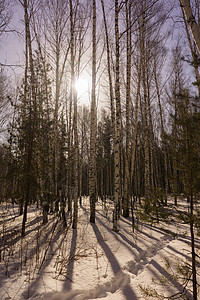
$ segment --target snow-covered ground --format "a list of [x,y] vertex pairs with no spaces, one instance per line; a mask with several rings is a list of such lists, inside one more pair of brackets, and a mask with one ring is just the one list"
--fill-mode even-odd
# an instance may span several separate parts
[[[18,215],[18,206],[1,204],[0,219],[1,249],[0,270],[0,300],[37,299],[51,300],[74,299],[80,300],[87,299],[111,300],[162,299],[192,299],[192,281],[187,279],[191,274],[191,255],[189,226],[176,221],[172,213],[176,211],[171,206],[171,213],[165,221],[151,224],[139,219],[134,234],[132,230],[131,219],[120,218],[119,225],[120,229],[118,233],[112,232],[112,202],[107,201],[107,209],[100,200],[97,204],[96,224],[89,224],[89,202],[87,198],[83,198],[82,204],[79,208],[78,230],[72,230],[70,223],[70,217],[67,215],[68,227],[63,230],[62,223],[57,215],[48,215],[49,223],[43,226],[41,211],[34,206],[30,206],[28,210],[28,219],[26,227],[26,235],[24,239],[20,239],[20,233],[22,217]],[[178,209],[187,211],[187,201],[183,199],[179,201]],[[200,238],[196,238],[197,253],[199,256]],[[199,273],[199,259],[197,255],[197,270]]]

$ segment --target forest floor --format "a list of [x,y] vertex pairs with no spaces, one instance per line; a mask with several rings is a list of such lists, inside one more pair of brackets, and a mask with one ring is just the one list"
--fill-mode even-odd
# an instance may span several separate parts
[[[78,229],[72,230],[69,217],[67,217],[68,227],[64,229],[58,216],[49,214],[49,222],[43,226],[41,211],[34,206],[29,206],[25,238],[21,239],[20,235],[22,216],[18,216],[18,205],[2,203],[0,209],[0,233],[1,237],[0,244],[1,249],[0,256],[0,300],[35,299],[62,300],[104,299],[108,300],[161,299],[192,299],[191,264],[191,252],[189,226],[180,221],[183,212],[188,210],[188,202],[184,199],[179,199],[177,209],[171,204],[163,214],[165,220],[150,223],[140,217],[133,234],[131,218],[126,219],[121,217],[119,223],[119,232],[112,232],[112,217],[113,205],[111,201],[107,201],[106,208],[100,200],[96,206],[96,224],[90,224],[89,219],[89,198],[83,198],[82,204],[79,208]],[[200,274],[200,239],[196,234],[197,273]]]

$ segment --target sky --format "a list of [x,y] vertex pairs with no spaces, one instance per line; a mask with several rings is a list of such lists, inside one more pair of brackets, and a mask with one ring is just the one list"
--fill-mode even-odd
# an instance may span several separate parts
[[[1,38],[0,43],[0,63],[8,65],[19,65],[23,64],[24,43],[23,38],[24,25],[23,22],[23,13],[19,5],[15,4],[12,9],[13,13],[13,15],[10,23],[8,28],[6,29],[13,31],[3,35]],[[14,67],[16,68],[10,68],[12,69],[7,68],[8,72],[12,74],[12,72],[16,73],[16,75],[24,73],[22,68],[18,68]]]
[[[9,29],[13,29],[18,32],[13,32],[5,35],[1,37],[0,42],[0,63],[12,66],[6,68],[6,72],[15,84],[15,86],[20,83],[20,80],[23,75],[24,71],[24,47],[25,43],[24,38],[24,26],[23,19],[24,17],[23,10],[20,5],[17,1],[12,1],[16,3],[13,6],[13,16]],[[179,1],[170,0],[168,3],[169,7],[173,2],[174,8],[166,25],[166,29],[174,29],[167,41],[166,46],[170,55],[172,49],[176,44],[178,39],[185,39],[185,34],[183,29],[183,25],[180,21],[179,17],[177,17],[180,13]],[[90,90],[91,86],[90,80],[91,78],[85,71],[85,75],[81,76],[82,84],[79,85],[78,90],[78,104],[90,104],[90,93],[88,93],[88,87]],[[170,58],[165,67],[165,73],[162,74],[164,78],[168,75],[170,67]],[[100,100],[98,103],[99,106],[102,100],[107,99],[104,94],[100,94]],[[187,73],[188,82],[190,82],[189,77],[190,79],[191,74],[190,68],[188,68],[188,75]],[[183,51],[187,51],[188,47],[184,47]],[[103,105],[107,105],[104,102]],[[106,106],[109,107],[109,105]]]

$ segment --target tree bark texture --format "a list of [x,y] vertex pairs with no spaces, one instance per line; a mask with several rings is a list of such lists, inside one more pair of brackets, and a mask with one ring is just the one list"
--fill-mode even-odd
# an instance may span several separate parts
[[119,60],[120,56],[119,47],[119,34],[118,19],[119,9],[118,4],[118,0],[115,0],[115,56],[116,60],[115,71],[116,72],[115,77],[115,91],[116,113],[116,129],[114,145],[114,167],[115,171],[114,178],[115,176],[114,185],[114,206],[113,227],[113,231],[118,231],[118,215],[120,196],[120,155],[121,133],[121,114],[120,93],[120,79]]
[[73,122],[74,136],[74,201],[73,220],[72,227],[73,229],[77,229],[78,217],[78,186],[79,182],[78,177],[78,157],[79,153],[78,144],[78,135],[77,114],[77,93],[75,87],[75,72],[74,68],[75,62],[74,50],[75,52],[74,46],[75,48],[74,41],[74,27],[75,29],[74,22],[74,17],[72,0],[69,1],[70,5],[70,23],[71,43],[71,94],[71,102],[73,102],[74,106],[74,118]]
[[198,51],[200,55],[200,30],[199,26],[196,21],[191,8],[190,1],[191,0],[180,0],[180,4],[186,16],[187,22],[191,31],[192,35],[198,50]]
[[95,148],[96,142],[96,89],[96,0],[93,0],[93,21],[92,42],[92,92],[91,113],[91,119],[90,140],[90,155],[89,176],[89,183],[90,205],[90,221],[91,223],[95,223],[95,214],[96,192],[96,165],[95,152],[96,146]]
[[126,2],[126,23],[127,29],[126,36],[126,48],[127,46],[126,53],[126,58],[127,62],[126,69],[126,142],[125,165],[125,170],[124,187],[123,208],[123,216],[125,217],[129,217],[129,208],[130,186],[130,120],[129,122],[130,114],[130,95],[131,73],[131,54],[132,50],[131,45],[131,11],[130,2]]

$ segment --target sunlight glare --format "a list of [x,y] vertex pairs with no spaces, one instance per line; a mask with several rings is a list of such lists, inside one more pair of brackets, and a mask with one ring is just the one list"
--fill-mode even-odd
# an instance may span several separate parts
[[77,93],[78,101],[79,105],[85,104],[83,105],[89,105],[90,101],[90,95],[89,97],[91,86],[91,78],[87,75],[85,76],[80,76],[80,77],[76,79],[75,86]]
[[89,92],[89,83],[87,79],[82,77],[80,77],[77,79],[76,80],[75,86],[78,94],[78,97],[80,97]]

